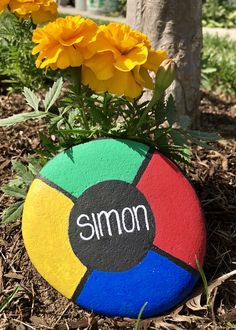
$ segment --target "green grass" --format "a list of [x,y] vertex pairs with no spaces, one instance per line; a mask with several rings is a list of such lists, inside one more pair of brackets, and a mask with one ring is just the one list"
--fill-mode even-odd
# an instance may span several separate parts
[[209,293],[207,280],[203,269],[201,266],[201,265],[198,259],[196,257],[196,262],[198,270],[200,274],[203,284],[206,298],[206,303],[208,307],[209,305]]
[[1,303],[0,308],[0,313],[4,312],[4,311],[15,297],[17,293],[20,289],[20,286],[16,286],[12,293]]
[[142,307],[138,315],[137,321],[136,322],[134,330],[140,330],[141,328],[141,326],[140,326],[142,314],[145,308],[148,303],[149,302],[145,302],[145,303]]
[[230,38],[226,37],[211,36],[207,34],[204,37],[202,57],[202,86],[218,94],[224,94],[229,97],[236,98],[236,41],[232,41]]

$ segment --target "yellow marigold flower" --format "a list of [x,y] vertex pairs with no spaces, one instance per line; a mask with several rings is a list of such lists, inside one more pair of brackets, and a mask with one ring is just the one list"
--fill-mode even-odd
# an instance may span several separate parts
[[151,48],[150,42],[146,35],[140,32],[133,30],[128,26],[124,24],[118,24],[112,23],[108,25],[99,27],[99,31],[96,40],[89,45],[90,51],[96,55],[85,61],[82,70],[82,81],[85,85],[89,85],[94,90],[98,92],[103,91],[108,91],[117,95],[124,95],[131,98],[139,97],[144,87],[153,89],[153,82],[147,70],[157,71],[162,61],[167,58],[167,52],[162,50],[157,51]]
[[40,53],[36,61],[36,66],[41,68],[50,67],[53,69],[64,69],[70,67],[80,67],[86,57],[87,59],[94,54],[88,48],[89,43],[95,38],[97,30],[97,25],[92,20],[83,18],[79,16],[75,17],[68,16],[64,18],[59,18],[55,21],[33,31],[33,36],[32,38],[33,42],[39,44],[33,48],[32,54]]
[[142,91],[144,86],[151,89],[153,88],[153,84],[152,80],[146,70],[138,65],[132,72],[124,72],[114,69],[113,75],[111,78],[104,80],[99,80],[93,71],[86,66],[82,66],[82,81],[84,85],[88,85],[93,90],[97,92],[103,92],[108,91],[113,94],[118,95],[124,95],[128,97],[133,99],[140,95]]
[[9,5],[10,0],[1,0],[0,3],[0,13],[7,9],[8,3]]
[[17,17],[25,19],[31,17],[34,24],[40,24],[53,20],[58,16],[57,9],[57,5],[55,1],[56,0],[10,0],[9,4],[10,10],[13,14],[14,13]]

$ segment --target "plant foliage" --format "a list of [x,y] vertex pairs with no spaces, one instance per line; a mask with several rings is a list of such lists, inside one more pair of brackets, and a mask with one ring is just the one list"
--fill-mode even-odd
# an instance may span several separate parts
[[6,12],[0,15],[0,90],[4,91],[6,89],[10,92],[21,92],[24,87],[33,88],[36,90],[40,89],[51,82],[52,77],[52,73],[46,75],[46,74],[39,70],[37,70],[34,63],[36,58],[31,53],[33,45],[31,41],[33,24],[30,20],[20,21],[13,15],[8,12]]
[[[67,17],[56,21],[48,25],[33,31],[33,24],[31,19],[22,21],[18,20],[9,13],[5,13],[0,19],[4,23],[0,29],[0,43],[2,60],[0,68],[0,76],[3,82],[9,83],[13,91],[25,87],[23,92],[27,103],[33,110],[29,112],[21,113],[0,120],[0,127],[5,127],[31,120],[45,120],[47,128],[47,133],[39,133],[41,148],[37,150],[39,157],[36,159],[29,157],[28,164],[17,162],[12,163],[16,176],[10,183],[2,188],[3,192],[15,198],[17,202],[5,210],[3,216],[3,222],[11,222],[20,216],[26,192],[41,166],[49,159],[62,150],[84,142],[103,137],[130,139],[144,143],[158,150],[169,158],[177,162],[190,163],[191,155],[189,143],[192,142],[203,147],[208,147],[207,142],[217,139],[218,135],[191,130],[190,119],[186,116],[178,117],[176,113],[175,104],[173,96],[165,97],[165,92],[174,80],[176,76],[176,63],[170,59],[165,51],[154,51],[144,35],[134,31],[128,27],[124,30],[122,24],[118,24],[102,28],[81,18]],[[41,50],[37,64],[49,66],[61,76],[45,94],[44,98],[37,94],[29,86],[39,89],[45,84],[46,76],[34,66],[35,59],[31,53],[32,45],[31,41],[32,32],[34,42],[39,43],[35,51]],[[119,66],[116,62],[113,51],[115,41],[118,54],[127,51],[128,57],[121,56]],[[153,89],[153,94],[149,102],[143,96],[145,86]],[[96,49],[102,45],[98,38],[105,30],[111,34],[104,34],[105,42],[102,49]],[[84,26],[81,30],[83,35],[78,38],[72,25],[79,27]],[[156,71],[155,80],[149,75],[150,71]],[[131,40],[131,51],[129,44],[123,43],[126,38]],[[70,40],[70,46],[64,47],[65,40]],[[67,80],[62,95],[63,78]],[[133,40],[138,43],[140,50],[133,45]],[[111,55],[107,62],[107,53],[109,48]],[[73,56],[78,57],[79,61],[75,63]],[[91,52],[94,46],[95,53]],[[142,57],[139,52],[144,52]],[[55,33],[55,39],[51,36]]]
[[202,83],[204,87],[213,91],[217,93],[222,93],[232,98],[236,98],[236,73],[235,56],[236,42],[228,38],[224,38],[216,36],[211,36],[206,34],[204,37],[204,41],[202,57]]
[[[62,87],[62,80],[60,77],[49,90],[44,99],[40,99],[33,91],[25,88],[24,93],[27,102],[35,111],[12,116],[6,119],[0,119],[0,126],[9,126],[30,119],[39,119],[44,117],[47,122],[48,134],[39,133],[42,148],[37,153],[41,156],[37,159],[30,157],[28,165],[16,161],[12,161],[13,169],[16,173],[16,178],[2,188],[3,192],[15,198],[17,202],[5,210],[3,216],[3,222],[12,222],[20,216],[27,189],[44,163],[60,151],[77,144],[105,136],[115,138],[131,139],[145,143],[157,149],[171,159],[177,162],[190,163],[191,153],[189,146],[189,140],[203,147],[208,147],[207,142],[217,139],[219,135],[196,131],[190,129],[190,120],[188,116],[177,117],[174,100],[171,95],[168,100],[160,99],[150,107],[150,102],[139,99],[131,102],[124,98],[114,96],[108,93],[95,94],[88,87],[82,86],[79,94],[72,84],[65,98],[59,99]],[[145,121],[140,119],[146,114]],[[51,136],[55,136],[53,142]]]
[[14,221],[18,219],[22,215],[23,206],[27,191],[30,185],[41,168],[45,164],[45,160],[42,158],[37,159],[29,156],[28,159],[28,164],[24,164],[19,161],[12,161],[12,168],[15,173],[15,177],[7,184],[0,188],[2,191],[9,196],[14,197],[15,201],[12,205],[5,209],[2,215],[2,223],[9,223]]
[[236,10],[234,6],[227,0],[205,0],[203,6],[203,16],[202,20],[203,26],[215,27],[228,28],[232,28],[236,27]]

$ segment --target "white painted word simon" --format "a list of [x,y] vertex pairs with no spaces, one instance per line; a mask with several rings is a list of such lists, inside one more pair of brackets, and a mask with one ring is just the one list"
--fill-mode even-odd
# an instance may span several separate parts
[[[144,205],[139,205],[131,207],[126,207],[121,211],[120,215],[117,210],[113,209],[109,211],[102,211],[98,213],[91,213],[90,216],[86,214],[81,214],[77,219],[77,223],[78,227],[83,228],[87,228],[86,232],[88,231],[88,227],[91,231],[91,234],[86,236],[80,231],[80,239],[87,241],[93,239],[95,236],[99,241],[107,232],[109,236],[113,236],[114,230],[112,231],[111,220],[115,218],[117,227],[117,231],[120,236],[124,232],[129,233],[133,233],[135,230],[140,231],[143,226],[143,222],[145,222],[145,229],[149,232],[149,226],[147,210]],[[126,220],[128,216],[130,220],[129,223],[129,228],[127,228]],[[105,219],[105,229],[103,225]]]

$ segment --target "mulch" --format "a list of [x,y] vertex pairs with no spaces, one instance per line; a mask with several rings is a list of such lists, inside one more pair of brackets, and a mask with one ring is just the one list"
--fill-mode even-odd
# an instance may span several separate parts
[[[207,131],[216,131],[221,134],[221,140],[212,143],[212,150],[207,150],[200,147],[192,146],[193,160],[191,166],[185,166],[185,170],[197,191],[205,213],[208,238],[208,244],[205,262],[204,271],[209,284],[209,304],[206,306],[206,296],[201,280],[192,296],[169,314],[141,322],[139,329],[236,329],[236,202],[236,105],[203,90],[200,111],[200,129]],[[21,220],[9,224],[0,226],[0,306],[14,291],[18,290],[11,302],[5,307],[0,315],[0,330],[11,329],[23,330],[28,329],[53,329],[57,330],[76,329],[133,329],[136,321],[124,318],[108,318],[85,311],[64,298],[46,283],[31,265],[23,244],[21,233]],[[39,146],[38,132],[46,129],[44,122],[30,122],[14,126],[14,128],[0,129],[0,185],[6,184],[13,175],[10,162],[14,159],[25,160],[28,154]],[[0,96],[0,117],[5,117],[28,109],[21,95],[12,96]],[[0,198],[0,212],[14,201],[1,193]]]

